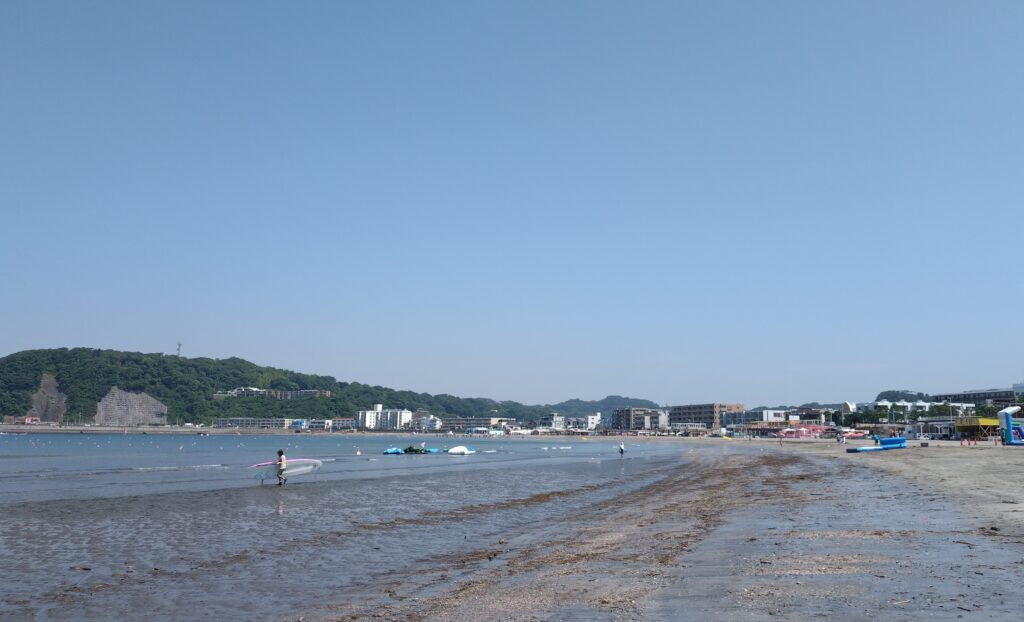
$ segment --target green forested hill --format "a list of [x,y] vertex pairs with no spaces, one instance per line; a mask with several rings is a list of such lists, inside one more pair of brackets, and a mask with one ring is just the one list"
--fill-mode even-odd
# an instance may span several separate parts
[[[596,402],[573,400],[554,405],[530,406],[515,402],[398,391],[384,387],[336,381],[333,377],[306,374],[256,365],[241,359],[180,358],[172,355],[135,353],[84,348],[23,351],[0,358],[0,415],[24,415],[30,408],[31,396],[38,389],[43,372],[55,375],[61,391],[67,395],[67,420],[88,421],[95,415],[97,402],[114,386],[133,392],[145,392],[168,405],[168,421],[195,422],[235,416],[309,418],[348,417],[377,403],[394,408],[425,409],[440,416],[500,416],[531,420],[553,411],[572,416],[630,406],[656,407],[651,401],[611,396]],[[321,389],[332,391],[332,398],[285,401],[270,399],[238,398],[214,401],[213,392],[251,386],[278,390]]]

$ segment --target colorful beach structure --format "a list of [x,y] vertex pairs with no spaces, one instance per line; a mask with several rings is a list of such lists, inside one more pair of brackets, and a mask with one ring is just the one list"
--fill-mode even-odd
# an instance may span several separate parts
[[856,447],[846,449],[847,453],[858,453],[889,450],[894,449],[907,448],[907,441],[906,437],[892,437],[890,438],[883,438],[879,439],[880,444],[878,446]]
[[1022,407],[1018,406],[1013,406],[1002,409],[997,415],[999,420],[1001,438],[1004,445],[1011,446],[1024,446],[1024,428],[1019,421],[1014,421],[1013,415],[1020,413]]

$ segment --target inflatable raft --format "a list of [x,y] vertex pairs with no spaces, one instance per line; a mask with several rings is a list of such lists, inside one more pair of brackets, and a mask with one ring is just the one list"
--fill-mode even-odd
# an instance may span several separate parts
[[859,447],[846,449],[847,453],[858,453],[878,451],[882,451],[892,449],[907,448],[907,439],[904,437],[893,437],[891,438],[884,438],[880,439],[880,445],[876,446]]

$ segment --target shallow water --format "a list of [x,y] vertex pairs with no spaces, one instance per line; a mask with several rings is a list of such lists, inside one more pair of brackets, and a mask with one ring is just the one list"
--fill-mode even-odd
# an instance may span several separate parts
[[[467,438],[443,436],[314,434],[296,435],[210,435],[25,434],[0,436],[0,505],[27,501],[92,498],[247,487],[253,485],[249,465],[276,459],[276,450],[283,449],[289,458],[316,458],[324,462],[319,472],[290,483],[359,479],[451,469],[503,467],[512,462],[535,462],[547,464],[617,457],[617,442],[574,438],[520,439]],[[443,450],[460,444],[474,447],[479,453],[468,458],[443,454],[388,456],[382,454],[385,448],[423,444]],[[628,448],[630,455],[655,455],[670,450],[671,443],[633,443]]]
[[[300,437],[39,435],[3,438],[0,466],[0,500],[4,515],[0,535],[0,555],[11,578],[0,587],[0,619],[137,620],[276,620],[310,608],[317,601],[331,602],[331,596],[377,589],[392,571],[414,564],[449,565],[458,574],[460,557],[513,533],[518,536],[573,530],[562,518],[660,478],[664,469],[683,463],[683,449],[674,443],[629,443],[625,460],[618,455],[617,444],[609,441],[432,439],[422,437],[308,436]],[[262,486],[247,477],[247,465],[272,457],[279,446],[291,457],[314,457],[326,461],[320,473],[281,486]],[[480,452],[473,456],[383,456],[384,447],[417,444],[423,440],[430,446],[472,445]]]

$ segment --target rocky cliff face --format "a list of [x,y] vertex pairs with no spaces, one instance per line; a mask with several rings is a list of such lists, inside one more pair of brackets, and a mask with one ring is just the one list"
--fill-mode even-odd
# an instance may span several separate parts
[[32,396],[32,406],[26,416],[33,417],[39,417],[40,421],[61,423],[66,412],[66,395],[60,392],[56,378],[49,374],[43,374],[39,390]]
[[145,393],[132,393],[121,390],[115,386],[108,393],[98,404],[95,422],[101,425],[131,426],[137,425],[166,424],[167,406]]

